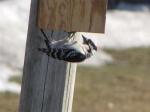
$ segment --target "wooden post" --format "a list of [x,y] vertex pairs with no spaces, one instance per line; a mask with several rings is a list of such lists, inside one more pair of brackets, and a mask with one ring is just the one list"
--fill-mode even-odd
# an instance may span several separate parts
[[[44,42],[40,31],[36,24],[37,14],[37,10],[38,0],[31,0],[31,6],[29,24],[27,40],[26,49],[25,59],[24,66],[22,84],[22,88],[21,92],[20,101],[19,112],[71,112],[73,95],[75,78],[76,70],[76,64],[67,63],[63,61],[55,60],[38,51],[37,48],[42,47],[44,46]],[[63,32],[54,32],[53,37],[56,40],[61,38],[62,39],[67,34]]]

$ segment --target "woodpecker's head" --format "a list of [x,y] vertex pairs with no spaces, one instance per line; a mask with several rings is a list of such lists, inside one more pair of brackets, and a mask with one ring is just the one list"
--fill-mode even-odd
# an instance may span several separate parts
[[89,47],[90,52],[94,51],[92,50],[97,51],[97,47],[94,42],[90,39],[88,39],[84,36],[82,34],[84,44],[87,44]]

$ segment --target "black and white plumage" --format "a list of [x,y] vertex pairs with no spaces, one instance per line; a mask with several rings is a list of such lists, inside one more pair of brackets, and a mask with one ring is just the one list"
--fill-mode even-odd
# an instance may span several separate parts
[[[93,41],[90,39],[88,39],[82,35],[83,41],[84,42],[80,43],[76,41],[71,41],[71,42],[67,40],[67,39],[54,42],[50,42],[47,37],[43,30],[41,30],[42,33],[45,39],[46,47],[48,48],[39,48],[38,50],[45,53],[49,56],[55,59],[62,60],[69,62],[81,62],[88,58],[92,56],[94,51],[97,51],[97,48]],[[74,35],[73,33],[73,35],[68,37],[68,38],[72,38]]]

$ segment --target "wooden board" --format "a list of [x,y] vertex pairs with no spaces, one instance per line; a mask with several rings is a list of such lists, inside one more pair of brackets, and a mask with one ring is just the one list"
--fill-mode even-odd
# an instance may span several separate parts
[[105,28],[106,8],[107,0],[39,0],[38,15],[38,27],[51,30],[61,30],[71,32],[69,31],[84,32],[103,33],[104,33]]

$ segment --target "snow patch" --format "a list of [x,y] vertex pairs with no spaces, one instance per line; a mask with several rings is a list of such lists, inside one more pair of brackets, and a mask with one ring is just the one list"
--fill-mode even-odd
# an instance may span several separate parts
[[[150,12],[149,8],[150,6],[146,5],[133,5],[125,4],[122,6],[127,7],[123,10],[118,8],[118,9],[110,11],[107,12],[106,25],[106,31],[105,35],[99,34],[94,34],[90,33],[84,34],[86,35],[94,40],[97,44],[98,45],[104,48],[123,49],[134,47],[149,47],[150,45],[150,22],[149,20],[150,16]],[[136,11],[134,10],[130,10],[132,9],[136,9]],[[119,7],[121,7],[120,5]]]
[[9,82],[9,78],[15,75],[16,73],[17,72],[13,70],[7,66],[3,65],[0,65],[0,92],[9,92],[18,93],[19,94],[21,89],[19,84],[18,84],[14,82]]
[[95,55],[94,55],[90,58],[86,60],[84,60],[86,61],[82,63],[79,65],[90,66],[101,66],[107,64],[113,63],[113,58],[108,54],[103,51],[98,51],[100,52],[95,53]]

